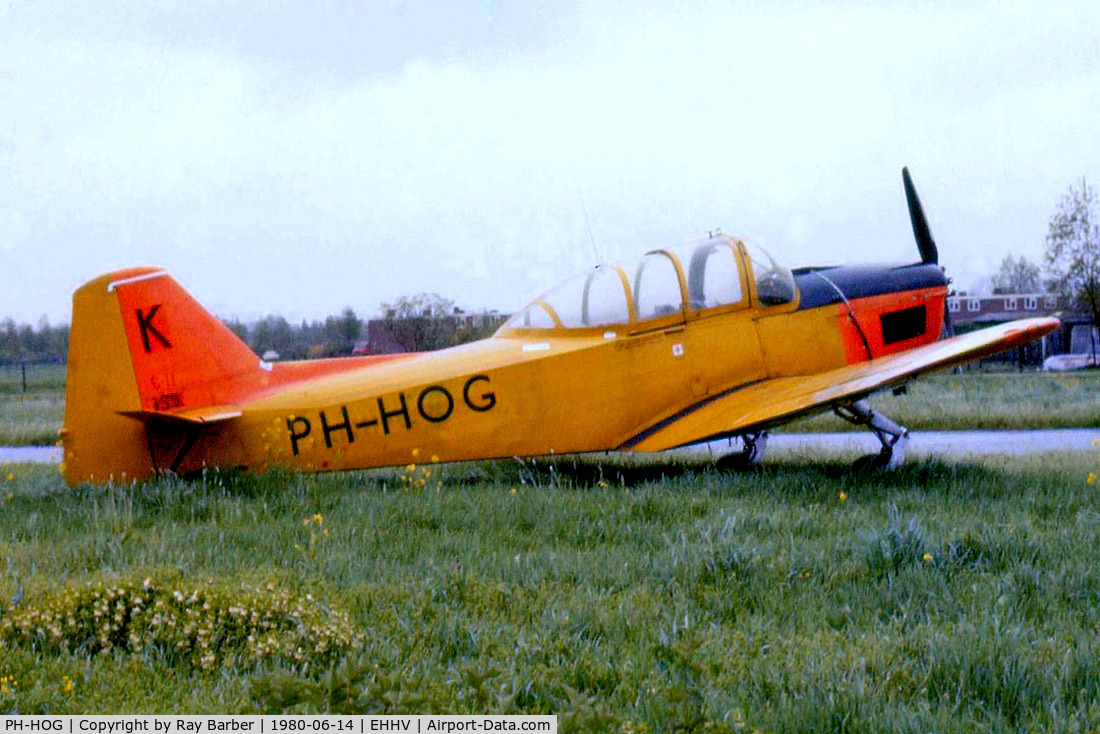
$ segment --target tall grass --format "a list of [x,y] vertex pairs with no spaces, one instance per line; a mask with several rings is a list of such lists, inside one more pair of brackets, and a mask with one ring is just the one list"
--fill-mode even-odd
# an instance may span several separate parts
[[1100,528],[1100,491],[1086,480],[1100,456],[1067,454],[976,463],[915,463],[891,474],[853,475],[841,464],[788,460],[742,476],[721,473],[704,463],[609,461],[500,462],[431,467],[438,486],[401,481],[423,468],[318,476],[224,474],[127,486],[65,488],[53,469],[19,466],[0,476],[0,599],[23,596],[8,618],[56,601],[57,589],[169,573],[180,583],[281,589],[346,614],[360,636],[354,648],[326,666],[229,659],[210,672],[174,664],[171,656],[143,649],[52,648],[13,638],[0,654],[0,675],[16,679],[15,693],[0,694],[0,710],[25,712],[212,711],[553,712],[568,730],[731,731],[1087,731],[1100,725],[1100,579],[1093,554]]
[[63,421],[64,403],[63,397],[47,393],[38,392],[25,395],[8,395],[0,394],[0,446],[51,446],[59,440],[59,431]]

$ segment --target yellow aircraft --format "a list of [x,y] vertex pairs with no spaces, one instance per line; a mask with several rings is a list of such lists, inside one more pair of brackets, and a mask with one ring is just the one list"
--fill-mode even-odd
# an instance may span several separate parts
[[510,319],[489,339],[434,352],[270,364],[261,360],[223,324],[197,304],[164,269],[141,267],[108,273],[84,285],[74,294],[63,441],[65,478],[70,483],[138,480],[167,472],[186,474],[208,467],[326,471],[408,464],[418,457],[449,461],[615,450],[657,451],[725,437],[740,436],[744,448],[731,463],[759,461],[769,428],[803,415],[828,410],[871,429],[883,445],[873,464],[892,467],[903,459],[907,431],[870,407],[866,398],[876,391],[903,387],[910,379],[1028,343],[1059,326],[1055,318],[1032,318],[943,339],[947,281],[907,169],[902,174],[921,261],[915,264],[786,268],[748,241],[720,233],[688,246],[650,251],[635,262],[599,265],[542,294]]

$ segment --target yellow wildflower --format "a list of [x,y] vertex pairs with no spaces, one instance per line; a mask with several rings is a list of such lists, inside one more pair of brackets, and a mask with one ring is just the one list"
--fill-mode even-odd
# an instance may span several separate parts
[[1090,472],[1086,478],[1087,484],[1092,485],[1096,482],[1097,477],[1094,472]]
[[933,557],[932,554],[926,552],[922,557],[923,562],[927,563],[931,563],[933,561]]
[[6,477],[8,482],[9,481],[13,481],[14,477],[14,473],[9,472]]
[[411,464],[407,465],[405,470],[410,473],[415,471],[417,466],[413,463],[409,463]]
[[513,497],[517,495],[517,491],[515,488],[511,488],[510,493]]
[[847,496],[846,492],[842,491],[840,491],[838,497],[841,502],[846,501],[847,497]]
[[318,513],[313,515],[313,520],[316,524],[320,525],[323,524],[323,518],[322,514]]
[[599,488],[607,488],[608,486],[608,482],[604,480],[603,480],[598,483]]
[[63,686],[62,688],[63,692],[67,694],[72,692],[73,688],[73,683],[69,676],[63,676]]

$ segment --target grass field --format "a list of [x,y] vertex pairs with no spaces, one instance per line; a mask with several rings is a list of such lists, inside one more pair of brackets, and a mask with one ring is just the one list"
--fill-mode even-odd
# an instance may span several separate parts
[[53,445],[58,439],[58,431],[62,425],[64,405],[65,365],[33,365],[26,366],[26,392],[23,388],[23,373],[18,365],[0,365],[0,446]]
[[[874,397],[874,405],[911,430],[1100,427],[1100,370],[1070,374],[981,372],[934,375],[912,384],[906,394],[899,396],[884,393]],[[64,407],[64,366],[32,366],[28,371],[28,392],[22,393],[18,367],[0,367],[0,446],[52,445],[62,424]],[[826,431],[861,430],[827,413],[781,427],[783,431]]]
[[[211,474],[196,481],[66,489],[53,468],[22,466],[0,469],[0,598],[23,597],[0,618],[0,712],[215,712],[302,711],[558,713],[563,731],[1095,731],[1100,723],[1100,578],[1094,556],[1100,530],[1100,486],[1087,477],[1100,466],[1100,452],[958,464],[916,463],[890,474],[856,476],[839,464],[787,460],[741,476],[689,462],[500,462],[317,476]],[[297,628],[274,629],[287,604],[298,605]]]
[[[1050,373],[974,372],[960,374],[949,373],[933,375],[911,383],[904,395],[896,396],[886,392],[872,397],[874,406],[909,428],[920,430],[1003,429],[1100,427],[1100,370],[1062,374]],[[789,424],[783,430],[808,431],[864,430],[839,420],[830,413]]]

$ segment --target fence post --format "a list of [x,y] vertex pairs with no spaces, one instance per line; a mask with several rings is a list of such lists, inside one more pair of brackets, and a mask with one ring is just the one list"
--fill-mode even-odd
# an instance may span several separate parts
[[26,366],[25,362],[21,362],[22,382],[22,392],[26,393],[27,391]]

